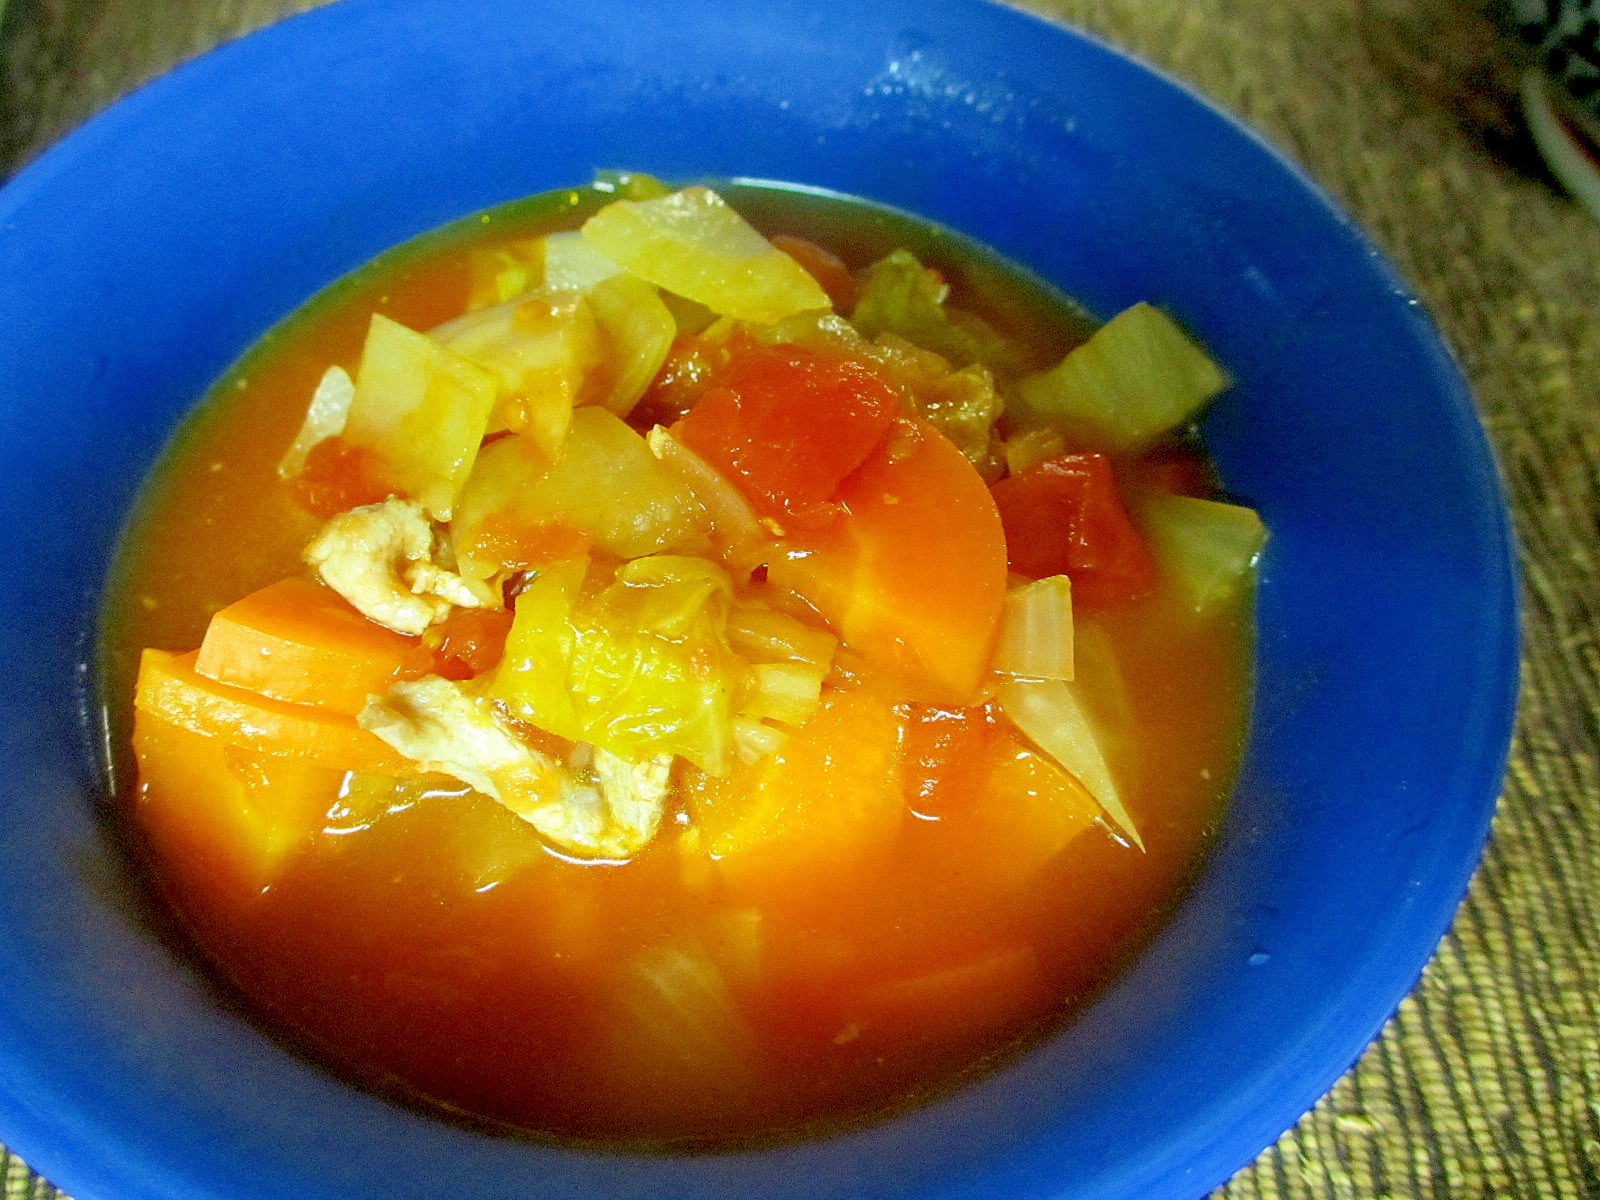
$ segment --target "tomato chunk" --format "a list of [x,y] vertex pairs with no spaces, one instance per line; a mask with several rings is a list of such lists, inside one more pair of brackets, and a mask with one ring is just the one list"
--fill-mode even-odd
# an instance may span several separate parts
[[1155,581],[1155,564],[1120,498],[1108,459],[1099,453],[1067,453],[1048,459],[995,483],[991,489],[1004,528],[1008,563],[1013,571],[1036,579],[1063,573],[1071,578],[1074,602],[1090,607],[1114,605],[1149,592]]
[[846,477],[864,462],[882,440],[899,408],[894,390],[860,364],[789,345],[753,348],[731,364],[674,430],[681,441],[733,481],[761,514],[777,519],[809,513],[828,503]]

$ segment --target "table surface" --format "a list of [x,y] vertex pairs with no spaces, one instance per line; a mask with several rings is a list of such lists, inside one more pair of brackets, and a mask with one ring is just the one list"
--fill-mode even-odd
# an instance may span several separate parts
[[[1524,572],[1523,696],[1507,779],[1487,852],[1455,921],[1417,987],[1362,1057],[1311,1112],[1216,1194],[1229,1200],[1380,1198],[1600,1198],[1600,645],[1600,225],[1563,193],[1541,164],[1516,106],[1522,59],[1488,19],[1493,0],[1030,0],[1029,7],[1092,32],[1176,76],[1250,124],[1300,165],[1366,229],[1431,312],[1469,379],[1507,482]],[[313,0],[0,0],[0,180],[117,96],[181,60],[289,14],[317,6]],[[0,1146],[0,1197],[52,1200],[62,1195]]]

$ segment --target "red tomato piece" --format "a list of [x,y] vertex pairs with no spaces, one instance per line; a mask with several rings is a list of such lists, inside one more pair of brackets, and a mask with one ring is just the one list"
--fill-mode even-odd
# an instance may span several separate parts
[[1152,490],[1204,499],[1214,498],[1218,491],[1216,478],[1202,451],[1184,444],[1168,444],[1155,447],[1143,453],[1136,465],[1139,481]]
[[1046,460],[995,483],[991,488],[1005,534],[1010,569],[1035,579],[1062,573],[1071,578],[1074,603],[1090,607],[1113,605],[1141,596],[1155,584],[1155,565],[1120,498],[1108,459],[1099,453],[1068,453]]
[[956,708],[909,702],[896,708],[901,721],[899,776],[905,801],[914,814],[925,819],[941,819],[979,792],[989,765],[988,750],[994,727],[993,716],[986,707]]
[[308,452],[303,472],[287,481],[288,488],[298,504],[316,516],[326,519],[355,507],[381,502],[401,490],[387,480],[383,459],[366,447],[352,444],[336,434],[316,444]]
[[859,294],[859,287],[843,260],[824,247],[800,236],[778,233],[770,239],[773,246],[796,260],[826,291],[836,311],[846,314],[853,309]]
[[762,515],[779,519],[805,514],[829,503],[845,478],[865,461],[882,440],[898,410],[898,398],[890,387],[861,364],[790,345],[756,346],[730,364],[673,431],[682,442],[729,478]]

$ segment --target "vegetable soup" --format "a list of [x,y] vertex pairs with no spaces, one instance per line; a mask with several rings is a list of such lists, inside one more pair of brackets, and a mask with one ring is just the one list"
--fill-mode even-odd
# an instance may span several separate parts
[[952,233],[855,201],[759,185],[671,189],[643,175],[604,174],[591,186],[532,198],[420,237],[336,284],[262,339],[186,423],[147,487],[109,582],[101,637],[106,710],[126,818],[158,889],[208,963],[266,1027],[364,1087],[462,1120],[589,1143],[710,1148],[826,1132],[940,1094],[1049,1032],[1135,951],[1190,880],[1236,769],[1249,704],[1251,601],[1263,530],[1253,511],[1226,499],[1193,431],[1227,376],[1162,310],[1142,303],[1097,328],[1047,287]]

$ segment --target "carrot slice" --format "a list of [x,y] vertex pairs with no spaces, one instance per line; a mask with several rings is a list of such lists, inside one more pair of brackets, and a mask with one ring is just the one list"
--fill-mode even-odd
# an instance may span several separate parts
[[143,651],[135,692],[136,708],[186,730],[255,752],[285,755],[335,769],[398,775],[417,774],[417,765],[362,728],[351,715],[318,706],[290,703],[217,681],[194,671],[198,651],[180,654],[148,648]]
[[381,694],[394,682],[416,678],[433,671],[433,655],[418,639],[388,630],[366,619],[335,592],[303,577],[289,577],[251,594],[218,612],[210,623],[194,665],[195,672],[214,680],[294,704],[313,704],[352,716],[361,711],[369,695]]
[[949,440],[923,421],[905,421],[835,493],[849,515],[768,564],[768,582],[802,597],[832,623],[845,643],[873,663],[898,672],[906,681],[906,699],[956,706],[971,704],[988,664],[1004,598],[1006,578],[1006,548],[1000,519],[989,491],[971,464]]

